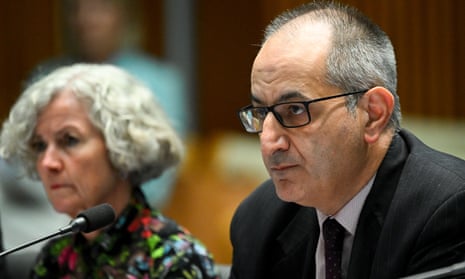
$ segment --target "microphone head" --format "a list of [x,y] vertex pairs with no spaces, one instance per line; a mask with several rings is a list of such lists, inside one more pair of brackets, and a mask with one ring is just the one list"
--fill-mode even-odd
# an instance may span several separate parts
[[115,218],[115,212],[111,205],[104,203],[106,204],[101,204],[83,211],[83,212],[79,213],[76,219],[80,217],[84,218],[86,222],[85,221],[85,225],[80,231],[87,233],[104,227],[114,222]]

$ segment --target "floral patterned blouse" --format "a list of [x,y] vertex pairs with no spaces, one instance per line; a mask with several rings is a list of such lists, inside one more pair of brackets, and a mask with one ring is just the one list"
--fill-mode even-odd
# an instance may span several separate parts
[[54,239],[46,244],[39,255],[30,277],[35,279],[42,278],[83,279],[110,278],[218,278],[215,270],[212,256],[203,245],[184,228],[164,216],[157,210],[152,210],[148,205],[141,191],[137,189],[134,194],[134,198],[115,223],[93,241],[89,243],[81,234],[69,235]]

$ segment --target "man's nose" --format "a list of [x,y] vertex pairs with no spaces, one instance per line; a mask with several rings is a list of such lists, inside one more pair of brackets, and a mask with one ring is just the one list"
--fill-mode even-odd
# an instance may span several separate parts
[[282,126],[274,115],[270,111],[265,118],[262,127],[262,132],[258,135],[260,135],[260,140],[262,148],[262,152],[269,154],[271,154],[279,150],[283,151],[288,149],[289,145],[285,131],[286,128]]

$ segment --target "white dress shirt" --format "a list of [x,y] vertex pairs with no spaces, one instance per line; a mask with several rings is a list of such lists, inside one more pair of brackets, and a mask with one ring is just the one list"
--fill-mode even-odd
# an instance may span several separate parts
[[[347,278],[348,267],[356,228],[361,210],[366,199],[372,187],[376,175],[370,179],[370,180],[338,213],[332,216],[327,216],[324,214],[317,210],[318,221],[319,221],[320,232],[322,231],[322,224],[326,218],[331,217],[337,220],[346,230],[343,245],[341,269],[342,269],[342,278]],[[315,259],[316,263],[316,279],[325,279],[325,266],[324,243],[322,233],[320,233],[316,251]]]

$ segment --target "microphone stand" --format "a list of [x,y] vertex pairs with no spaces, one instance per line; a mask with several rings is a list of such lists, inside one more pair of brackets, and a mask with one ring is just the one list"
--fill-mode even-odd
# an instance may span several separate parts
[[2,252],[0,252],[0,258],[4,256],[14,252],[33,245],[40,242],[53,237],[67,233],[72,232],[70,231],[66,231],[60,230],[56,232],[39,238],[35,240],[31,241],[10,249],[8,249]]
[[90,208],[80,213],[77,218],[73,219],[69,224],[64,227],[60,228],[58,231],[37,239],[30,242],[25,243],[17,247],[4,251],[0,253],[0,258],[4,256],[19,250],[30,246],[47,239],[54,237],[58,235],[63,235],[68,233],[89,232],[99,229],[112,223],[115,219],[115,213],[113,208],[108,204],[100,204],[100,205]]

